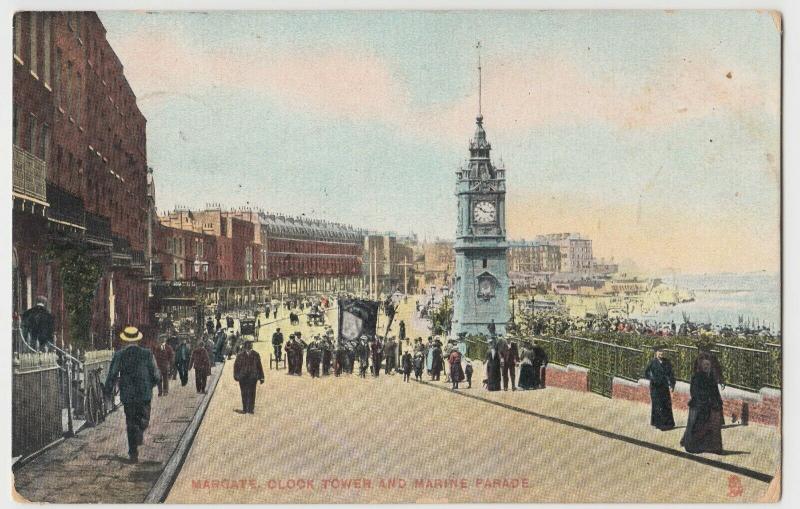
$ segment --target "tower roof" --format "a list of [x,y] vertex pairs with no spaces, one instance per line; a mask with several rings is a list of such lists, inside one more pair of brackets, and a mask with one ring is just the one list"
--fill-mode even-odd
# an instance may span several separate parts
[[485,149],[490,150],[491,146],[487,139],[486,133],[483,127],[483,116],[480,112],[476,118],[476,126],[475,133],[472,140],[470,142],[470,150],[481,149]]

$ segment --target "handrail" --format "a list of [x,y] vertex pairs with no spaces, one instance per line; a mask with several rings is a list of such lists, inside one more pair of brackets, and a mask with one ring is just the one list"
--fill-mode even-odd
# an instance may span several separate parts
[[32,353],[39,353],[38,350],[37,350],[30,345],[22,333],[21,329],[17,327],[16,326],[16,330],[19,335],[19,337],[22,341],[23,345],[29,349]]
[[48,342],[47,345],[52,348],[57,352],[61,354],[74,363],[78,364],[82,368],[84,363],[66,351],[62,349],[57,346],[52,342]]
[[737,346],[733,345],[729,345],[721,343],[717,343],[716,345],[717,347],[721,347],[735,349],[739,350],[755,352],[764,353],[768,353],[768,351],[764,350],[757,349]]
[[577,336],[570,336],[570,338],[578,340],[590,342],[605,345],[610,346],[621,349],[639,352],[640,353],[644,351],[644,349],[639,349],[622,345],[585,338]]

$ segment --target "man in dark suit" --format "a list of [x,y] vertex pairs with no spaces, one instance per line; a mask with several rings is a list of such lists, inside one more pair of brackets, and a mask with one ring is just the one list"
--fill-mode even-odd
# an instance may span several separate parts
[[182,338],[180,343],[175,350],[174,362],[176,370],[180,378],[181,384],[182,386],[186,386],[188,382],[188,368],[191,352],[190,348],[185,337]]
[[281,353],[283,342],[284,344],[284,338],[280,328],[277,328],[275,332],[273,333],[272,338],[272,343],[274,351],[274,356],[276,360],[280,361],[281,359],[282,351]]
[[234,363],[234,380],[239,382],[243,408],[243,413],[247,413],[254,414],[254,408],[257,382],[264,383],[265,378],[263,368],[259,354],[252,349],[252,341],[248,339],[244,344],[244,350],[238,354]]
[[120,339],[127,345],[113,355],[104,388],[107,393],[111,393],[115,380],[119,377],[120,398],[124,408],[128,442],[128,454],[131,462],[138,462],[138,446],[143,444],[143,434],[149,424],[152,389],[159,383],[160,374],[155,364],[153,355],[150,350],[139,345],[143,335],[136,327],[127,326],[120,335]]
[[153,353],[157,367],[160,373],[160,380],[158,384],[158,396],[167,395],[169,390],[169,380],[170,370],[172,366],[174,357],[174,351],[167,343],[166,338],[161,338],[159,346],[153,349]]
[[53,316],[46,308],[47,302],[47,298],[43,296],[39,296],[35,306],[25,311],[21,317],[21,331],[26,340],[32,347],[40,350],[47,344],[53,342],[54,326],[54,320]]
[[512,343],[505,348],[500,349],[502,360],[502,372],[503,390],[508,391],[509,378],[510,379],[512,390],[516,392],[515,371],[516,363],[520,360],[516,343]]

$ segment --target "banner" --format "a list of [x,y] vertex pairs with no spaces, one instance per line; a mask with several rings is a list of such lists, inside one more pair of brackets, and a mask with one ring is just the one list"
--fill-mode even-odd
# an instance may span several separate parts
[[342,340],[349,340],[356,339],[363,335],[372,337],[376,335],[377,316],[379,303],[373,301],[354,299],[339,299],[339,304],[338,337]]

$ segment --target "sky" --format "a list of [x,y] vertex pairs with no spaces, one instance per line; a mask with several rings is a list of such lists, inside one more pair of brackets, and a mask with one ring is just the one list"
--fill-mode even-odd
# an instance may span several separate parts
[[777,22],[770,13],[751,11],[690,11],[254,12],[104,12],[99,14],[147,122],[148,161],[155,171],[158,209],[170,210],[177,205],[198,208],[212,203],[341,221],[369,229],[418,234],[422,238],[453,238],[456,224],[455,171],[465,162],[478,108],[477,41],[481,41],[482,112],[495,163],[501,159],[507,169],[508,234],[511,239],[531,238],[540,233],[576,231],[593,239],[594,255],[656,271],[667,269],[684,273],[780,271],[780,35]]

